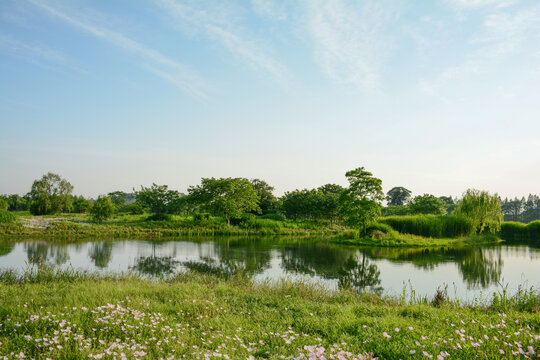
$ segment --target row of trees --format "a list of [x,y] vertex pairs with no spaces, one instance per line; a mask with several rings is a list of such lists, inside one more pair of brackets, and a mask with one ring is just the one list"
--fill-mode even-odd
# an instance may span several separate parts
[[[385,195],[382,190],[382,182],[361,166],[344,174],[350,184],[347,188],[334,184],[327,184],[315,189],[293,190],[278,198],[273,195],[274,188],[262,180],[256,179],[250,180],[243,178],[203,178],[200,185],[190,186],[186,195],[171,189],[166,185],[153,184],[149,187],[141,186],[139,190],[134,189],[131,194],[119,191],[112,192],[95,201],[72,195],[73,187],[68,181],[55,174],[49,173],[33,183],[31,190],[26,196],[11,195],[0,201],[0,208],[7,207],[12,210],[28,209],[34,214],[39,215],[63,212],[90,212],[98,222],[117,212],[142,213],[146,211],[157,214],[201,213],[206,212],[216,216],[223,216],[228,222],[246,212],[257,214],[282,214],[293,220],[305,219],[316,220],[326,219],[333,223],[337,222],[365,229],[370,221],[381,215],[429,214],[444,215],[452,212],[460,215],[482,217],[470,209],[482,207],[491,209],[493,219],[497,219],[496,213],[500,212],[500,199],[485,192],[468,191],[459,203],[451,197],[438,197],[428,194],[420,195],[413,198],[410,190],[402,187],[394,187]],[[527,209],[538,209],[538,196],[529,196],[529,200]],[[479,231],[490,227],[484,219],[479,222]],[[389,206],[382,208],[382,202],[385,198]],[[466,199],[476,199],[466,206]]]
[[504,200],[501,200],[501,207],[506,221],[518,221],[527,223],[536,220],[540,220],[540,197],[537,195],[529,194],[527,198],[523,197],[520,199],[516,198],[512,199],[505,198]]

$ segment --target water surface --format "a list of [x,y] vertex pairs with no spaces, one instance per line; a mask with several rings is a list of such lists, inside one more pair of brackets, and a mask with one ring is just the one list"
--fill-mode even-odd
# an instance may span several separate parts
[[446,288],[450,297],[467,301],[490,298],[493,291],[501,291],[504,286],[514,292],[519,286],[540,288],[540,249],[524,246],[478,246],[448,249],[419,249],[354,247],[313,240],[271,239],[265,238],[196,240],[188,239],[166,241],[124,240],[61,243],[57,240],[50,242],[42,240],[12,241],[0,241],[0,268],[12,268],[22,271],[29,266],[44,264],[93,272],[132,272],[151,277],[168,276],[188,269],[200,272],[227,276],[242,272],[258,281],[268,280],[275,281],[282,278],[318,283],[329,289],[351,287],[358,291],[372,291],[383,294],[400,295],[404,289],[408,292],[413,289],[416,295],[432,297],[438,288]]

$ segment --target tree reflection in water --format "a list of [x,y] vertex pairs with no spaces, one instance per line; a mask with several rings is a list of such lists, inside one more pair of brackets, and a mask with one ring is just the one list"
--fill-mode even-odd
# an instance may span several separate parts
[[8,255],[12,251],[15,246],[15,242],[13,241],[0,241],[0,257]]
[[47,243],[43,242],[29,242],[25,244],[25,248],[27,255],[28,263],[34,264],[61,265],[69,261],[70,257],[68,252],[67,245],[63,244],[57,244],[51,245]]
[[156,243],[152,242],[152,256],[143,256],[139,257],[135,260],[135,264],[132,269],[144,275],[149,275],[155,277],[159,277],[169,275],[175,271],[176,267],[180,262],[174,256],[156,256],[155,249],[156,251]]
[[93,262],[95,266],[102,269],[107,268],[112,256],[113,243],[110,241],[105,242],[101,242],[93,243],[89,251],[89,257]]
[[364,253],[359,258],[357,250],[349,248],[330,245],[322,242],[314,243],[300,243],[285,246],[282,251],[282,264],[283,268],[290,272],[294,272],[314,276],[319,276],[325,279],[332,280],[338,280],[338,287],[341,289],[352,289],[359,292],[367,291],[380,293],[384,290],[380,285],[380,272],[376,264],[372,263]]
[[242,273],[250,277],[254,275],[259,274],[270,267],[271,252],[270,251],[268,241],[263,240],[245,239],[229,239],[221,241],[214,242],[215,257],[207,256],[201,256],[199,261],[187,261],[182,264],[190,270],[202,273],[209,273],[215,275],[226,277]]

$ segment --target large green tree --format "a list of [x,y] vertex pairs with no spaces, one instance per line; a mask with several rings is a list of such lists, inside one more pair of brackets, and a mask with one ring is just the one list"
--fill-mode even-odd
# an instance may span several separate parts
[[158,185],[154,183],[149,187],[141,186],[140,192],[133,189],[136,198],[136,202],[142,206],[149,209],[153,213],[173,213],[177,203],[182,196],[177,190],[169,190],[167,185]]
[[30,212],[35,215],[47,215],[69,210],[71,208],[72,200],[71,194],[73,190],[73,186],[66,180],[60,177],[59,175],[49,172],[40,179],[34,181],[29,196],[31,200],[30,207]]
[[199,205],[200,208],[205,210],[216,216],[224,216],[230,226],[230,218],[238,216],[243,212],[260,211],[258,204],[259,198],[252,184],[248,179],[242,178],[201,178],[201,185],[193,186],[189,187],[188,191],[191,201]]
[[486,191],[482,191],[474,189],[468,189],[463,195],[462,199],[458,203],[457,207],[453,213],[454,215],[463,216],[471,219],[474,224],[476,233],[480,234],[486,231],[491,233],[495,233],[499,231],[503,220],[503,213],[502,213],[500,201],[497,194],[491,195]]
[[415,197],[409,202],[408,207],[412,214],[426,214],[445,215],[447,212],[447,206],[445,202],[439,198],[433,195],[429,194],[423,194]]
[[256,193],[259,199],[259,206],[262,214],[276,213],[276,209],[277,205],[277,198],[273,195],[274,187],[270,186],[268,183],[263,180],[257,179],[252,179],[251,182]]
[[393,187],[392,189],[388,191],[386,197],[388,207],[389,206],[399,206],[404,205],[410,200],[411,196],[411,191],[403,187]]
[[345,173],[346,176],[350,186],[342,192],[340,198],[340,212],[348,225],[362,228],[365,235],[367,225],[381,215],[381,203],[384,198],[384,194],[382,190],[382,181],[374,177],[372,173],[365,170],[363,166]]

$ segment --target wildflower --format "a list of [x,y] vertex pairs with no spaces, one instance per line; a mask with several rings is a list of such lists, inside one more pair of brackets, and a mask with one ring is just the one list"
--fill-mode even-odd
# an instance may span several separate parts
[[391,338],[391,334],[390,336],[387,332],[383,332],[383,336],[387,338]]
[[395,330],[396,332],[400,332],[400,329],[396,327]]

